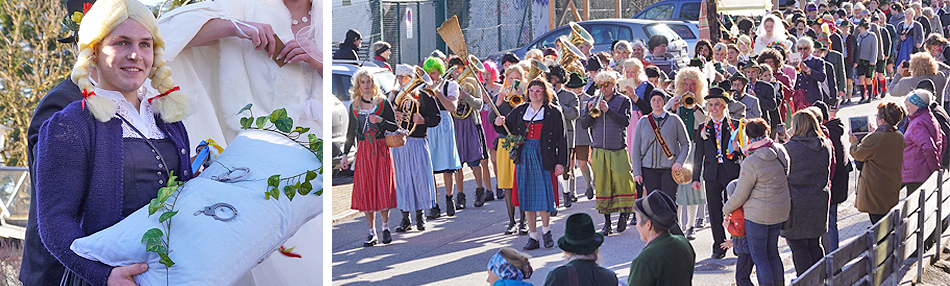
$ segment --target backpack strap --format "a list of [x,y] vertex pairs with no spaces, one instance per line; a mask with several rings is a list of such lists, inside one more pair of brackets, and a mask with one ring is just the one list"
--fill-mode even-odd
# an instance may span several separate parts
[[579,286],[579,280],[578,275],[576,269],[573,265],[567,264],[569,265],[565,265],[566,269],[568,270],[569,278],[569,285],[574,286]]

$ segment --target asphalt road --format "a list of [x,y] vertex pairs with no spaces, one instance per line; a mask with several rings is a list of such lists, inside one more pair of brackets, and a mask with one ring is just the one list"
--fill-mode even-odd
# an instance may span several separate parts
[[[348,209],[351,185],[346,178],[334,178],[333,196],[332,269],[333,285],[484,285],[487,277],[486,265],[491,256],[501,247],[513,247],[520,250],[527,240],[527,236],[502,234],[508,222],[504,201],[487,202],[481,209],[471,206],[475,185],[470,172],[466,172],[465,191],[468,195],[468,208],[460,211],[453,217],[443,217],[427,223],[427,230],[394,233],[392,244],[362,247],[368,228],[364,216]],[[735,257],[731,252],[723,259],[711,259],[712,247],[712,235],[708,226],[698,231],[696,240],[691,242],[696,254],[695,269],[693,279],[693,285],[734,285]],[[636,228],[631,226],[625,232],[608,236],[601,248],[601,265],[615,272],[624,283],[629,273],[629,264],[646,244],[639,239]],[[857,212],[853,205],[856,173],[852,171],[850,199],[838,206],[839,233],[842,244],[865,231],[870,225],[866,214]],[[527,281],[536,285],[542,285],[548,272],[564,263],[562,252],[556,247],[526,251],[532,256],[531,263],[536,272]],[[560,208],[559,214],[550,221],[555,240],[564,233],[564,219],[572,213],[585,212],[591,215],[599,231],[605,220],[594,208],[594,202],[583,198],[583,187],[578,192],[581,199],[570,208]],[[837,115],[847,123],[847,118],[855,116],[872,116],[880,99],[869,104],[845,106]],[[779,249],[785,268],[786,284],[796,277],[790,253],[783,239],[779,239]],[[402,217],[395,209],[391,215],[390,227],[394,228]],[[439,185],[439,196],[444,210],[444,189]],[[885,100],[903,100],[898,98],[889,97]],[[614,213],[613,224],[618,219]],[[843,141],[848,149],[846,136]]]

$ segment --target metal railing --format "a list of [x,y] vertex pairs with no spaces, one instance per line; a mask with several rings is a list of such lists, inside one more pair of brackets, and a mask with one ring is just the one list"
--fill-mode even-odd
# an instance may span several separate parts
[[947,182],[944,169],[940,169],[928,178],[924,184],[897,204],[877,223],[873,225],[863,234],[858,236],[829,254],[798,277],[792,281],[791,285],[880,285],[893,274],[907,259],[916,254],[917,262],[917,279],[920,279],[924,263],[924,253],[936,246],[936,253],[941,253],[941,236],[948,214],[945,210],[950,207],[948,192],[943,192],[943,187]]

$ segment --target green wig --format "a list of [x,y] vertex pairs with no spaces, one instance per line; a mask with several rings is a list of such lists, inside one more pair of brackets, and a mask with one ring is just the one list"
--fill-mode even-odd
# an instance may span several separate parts
[[422,68],[427,73],[437,69],[442,75],[444,73],[446,68],[445,65],[444,61],[439,58],[435,57],[430,57],[425,60],[425,61]]

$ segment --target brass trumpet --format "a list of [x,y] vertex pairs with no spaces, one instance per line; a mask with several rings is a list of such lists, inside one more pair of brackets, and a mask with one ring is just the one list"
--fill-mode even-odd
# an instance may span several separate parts
[[601,111],[599,107],[599,103],[603,100],[604,95],[600,90],[596,90],[597,95],[592,102],[593,102],[593,106],[590,110],[589,113],[592,118],[597,118],[601,116],[603,112]]
[[516,93],[515,90],[519,88],[520,81],[509,81],[507,78],[501,89],[501,94],[504,95],[504,99],[513,107],[520,105],[524,102],[522,95]]
[[694,109],[696,105],[696,100],[695,95],[691,92],[686,92],[682,97],[682,101],[681,103],[685,108],[690,109]]

